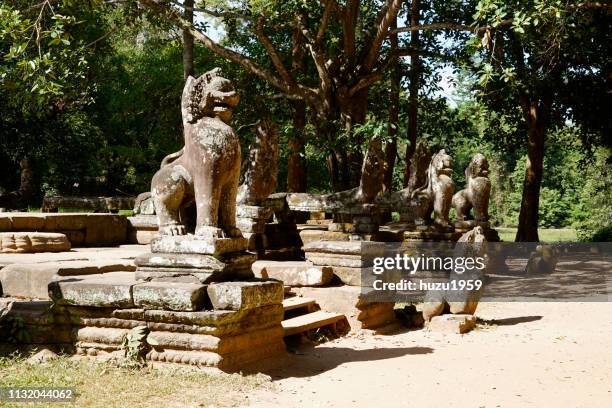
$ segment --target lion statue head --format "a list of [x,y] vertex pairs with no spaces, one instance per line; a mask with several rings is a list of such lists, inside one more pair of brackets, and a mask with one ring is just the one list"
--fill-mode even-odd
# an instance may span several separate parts
[[190,76],[187,80],[182,95],[181,105],[184,123],[194,123],[204,117],[216,117],[227,123],[231,119],[233,108],[235,108],[239,101],[239,96],[234,89],[232,82],[224,77],[223,71],[218,67],[196,78]]
[[486,158],[482,153],[477,153],[472,159],[469,165],[466,169],[465,175],[467,180],[471,178],[482,177],[487,177],[489,170],[489,166],[488,162]]
[[450,155],[449,156],[443,148],[437,153],[433,157],[430,165],[429,172],[430,180],[433,180],[441,176],[446,176],[450,177],[452,174],[453,159]]

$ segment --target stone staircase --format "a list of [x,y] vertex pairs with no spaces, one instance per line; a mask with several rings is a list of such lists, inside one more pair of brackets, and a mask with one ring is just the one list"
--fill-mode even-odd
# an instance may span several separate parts
[[284,314],[284,318],[282,322],[285,337],[303,334],[316,329],[328,329],[336,336],[345,334],[348,330],[349,326],[346,317],[342,314],[322,311],[314,299],[296,296],[290,292],[284,296],[286,296],[283,302]]

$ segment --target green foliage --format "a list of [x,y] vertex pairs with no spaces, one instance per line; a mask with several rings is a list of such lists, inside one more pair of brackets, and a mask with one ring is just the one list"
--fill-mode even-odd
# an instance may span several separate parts
[[137,326],[128,332],[123,339],[121,347],[127,360],[127,364],[134,367],[140,367],[144,365],[146,353],[150,350],[152,346],[158,345],[157,341],[149,336],[150,331],[147,326]]
[[0,337],[6,342],[14,344],[22,344],[31,342],[31,337],[25,324],[25,323],[21,317],[11,316],[9,313],[9,309],[5,308],[0,308]]

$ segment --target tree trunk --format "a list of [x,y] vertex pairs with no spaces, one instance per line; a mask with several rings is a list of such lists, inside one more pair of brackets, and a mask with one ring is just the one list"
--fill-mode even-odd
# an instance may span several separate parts
[[[182,29],[183,41],[183,65],[184,77],[185,81],[189,76],[194,76],[194,64],[193,60],[194,40],[193,36],[188,30]],[[184,16],[185,20],[193,24],[193,16],[194,0],[184,0]]]
[[540,104],[535,101],[531,101],[529,105],[529,109],[525,109],[526,119],[528,127],[528,137],[526,166],[521,205],[519,216],[518,228],[515,240],[517,242],[539,242],[538,232],[539,203],[541,180],[542,182],[545,138],[548,126],[547,118],[548,116],[548,106]]
[[304,130],[306,123],[306,110],[305,103],[301,101],[296,101],[292,103],[293,111],[293,126],[294,134],[289,143],[290,154],[288,159],[287,188],[287,192],[306,192],[307,186],[307,172],[305,159]]
[[[418,93],[420,85],[421,60],[417,53],[411,57],[409,96],[407,127],[407,134],[408,144],[406,150],[403,186],[407,187],[410,177],[410,163],[416,149],[418,110]],[[419,5],[418,0],[412,0],[410,14],[410,23],[411,27],[418,26],[420,18],[419,13]],[[420,49],[419,30],[411,31],[411,37],[410,46],[414,49]]]
[[[401,76],[398,58],[393,63],[391,74],[389,116],[389,128],[388,126],[389,141],[385,147],[385,170],[383,178],[383,193],[392,192],[392,186],[393,172],[395,164],[395,160],[397,153],[397,140],[400,104],[399,98],[400,94],[400,86]],[[391,53],[398,48],[398,36],[395,34],[390,36]],[[397,27],[397,18],[390,25],[391,31]]]
[[362,150],[364,143],[363,134],[355,134],[354,130],[355,126],[364,124],[367,112],[369,88],[365,88],[358,92],[352,97],[348,99],[339,100],[341,117],[346,135],[346,139],[350,143],[339,153],[345,158],[346,162],[343,166],[343,190],[353,188],[358,186],[360,182],[362,165],[364,156]]

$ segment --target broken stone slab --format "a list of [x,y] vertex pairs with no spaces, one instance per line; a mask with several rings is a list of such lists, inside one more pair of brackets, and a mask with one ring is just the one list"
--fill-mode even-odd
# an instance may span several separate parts
[[274,279],[282,281],[285,285],[294,286],[320,286],[329,284],[333,276],[332,268],[325,266],[314,266],[311,262],[299,261],[285,261],[285,262],[261,260],[256,262],[251,266],[255,277],[266,279]]
[[476,318],[474,315],[464,314],[446,314],[433,317],[427,326],[429,331],[431,331],[449,334],[463,334],[472,330],[475,326],[476,322]]
[[134,285],[132,291],[133,299],[135,306],[147,309],[159,309],[181,311],[195,311],[204,308],[207,301],[206,285],[190,283],[168,282],[147,282]]
[[62,277],[79,275],[89,275],[106,273],[120,271],[133,271],[136,269],[131,260],[115,259],[91,261],[67,261],[32,263],[17,263],[8,265],[0,270],[0,281],[2,285],[4,295],[9,296],[17,296],[31,298],[48,299],[48,284],[57,277]]
[[194,235],[186,235],[184,236],[162,236],[154,239],[151,243],[151,252],[156,253],[171,253],[194,254],[214,255],[216,256],[228,253],[239,252],[243,251],[247,249],[248,241],[244,238],[222,238],[212,239],[205,237],[201,237]]
[[63,305],[73,305],[97,307],[107,307],[130,308],[134,307],[132,292],[132,287],[137,283],[133,273],[123,273],[119,272],[102,275],[98,275],[79,277],[75,277],[54,281],[49,284],[49,296],[56,304]]
[[281,303],[284,297],[284,292],[283,283],[276,281],[256,281],[254,282],[227,282],[210,284],[207,289],[210,300],[214,309],[219,310],[239,310]]
[[0,253],[25,253],[48,252],[59,252],[68,251],[72,248],[70,242],[65,234],[59,233],[37,232],[5,232],[0,234]]

